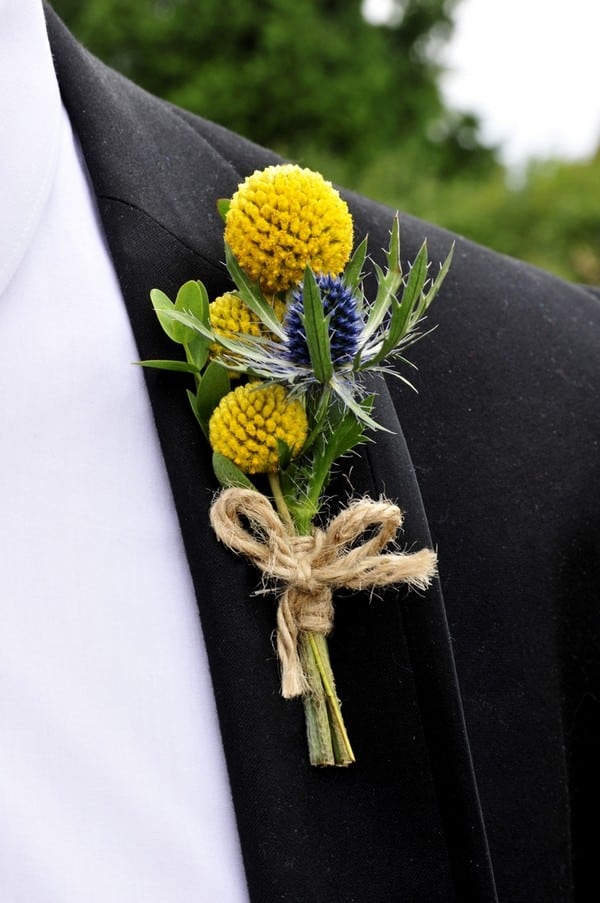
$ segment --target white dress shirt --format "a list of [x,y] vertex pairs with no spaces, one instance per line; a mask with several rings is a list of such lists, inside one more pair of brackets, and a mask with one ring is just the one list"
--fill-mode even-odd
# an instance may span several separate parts
[[0,0],[0,751],[0,899],[6,903],[241,903],[247,893],[203,640],[192,586],[140,367],[131,366],[138,356],[79,150],[60,101],[39,0]]

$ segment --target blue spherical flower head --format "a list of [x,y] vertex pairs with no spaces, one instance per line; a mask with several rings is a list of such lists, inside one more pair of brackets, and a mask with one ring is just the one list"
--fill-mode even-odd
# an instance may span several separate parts
[[[325,275],[317,275],[316,282],[321,294],[325,316],[329,318],[329,336],[332,362],[335,368],[351,362],[357,353],[364,322],[360,312],[358,299],[344,283],[342,278]],[[284,326],[286,334],[285,347],[285,356],[291,362],[299,366],[310,366],[311,361],[302,318],[303,310],[303,289],[301,285],[294,291],[285,317]]]

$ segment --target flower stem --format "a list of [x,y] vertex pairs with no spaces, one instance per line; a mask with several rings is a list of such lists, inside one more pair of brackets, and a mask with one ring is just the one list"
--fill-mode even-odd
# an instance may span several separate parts
[[336,764],[336,759],[330,726],[326,696],[323,692],[322,680],[314,658],[312,654],[306,633],[302,632],[299,638],[299,652],[303,670],[309,685],[309,691],[303,695],[303,702],[305,715],[310,764],[314,766],[332,766]]
[[311,431],[303,447],[303,454],[314,444],[316,439],[321,432],[328,412],[331,395],[331,389],[328,385],[323,388],[314,417],[314,423]]
[[[317,766],[346,766],[356,761],[354,756],[341,714],[341,705],[336,693],[334,676],[331,668],[326,637],[309,631],[301,631],[298,640],[300,661],[310,689],[303,696],[310,763]],[[271,473],[269,477],[270,486],[279,515],[290,534],[310,535],[312,524],[308,519],[295,523],[285,500],[278,473]]]
[[354,762],[355,758],[345,726],[341,711],[341,704],[337,696],[333,672],[331,668],[326,637],[321,635],[310,632],[306,634],[321,680],[326,700],[336,765],[345,766]]
[[269,473],[268,477],[271,489],[276,506],[278,512],[289,533],[293,535],[296,531],[294,523],[284,497],[280,482],[279,475],[276,471],[275,473]]

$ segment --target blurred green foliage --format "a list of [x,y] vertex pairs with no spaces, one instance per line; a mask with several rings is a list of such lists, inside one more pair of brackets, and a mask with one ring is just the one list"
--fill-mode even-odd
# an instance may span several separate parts
[[340,183],[508,253],[525,258],[567,278],[585,282],[600,282],[600,215],[597,202],[600,184],[600,156],[585,163],[546,162],[530,166],[519,188],[507,188],[507,176],[494,151],[479,142],[477,119],[468,113],[445,110],[440,91],[436,49],[449,36],[456,0],[395,0],[395,12],[386,26],[369,25],[361,14],[360,0],[84,0],[53,0],[54,8],[83,43],[100,57],[149,90],[314,168]]
[[[439,173],[419,166],[418,147],[402,146],[396,152],[381,153],[363,169],[352,185],[359,192],[411,214],[449,229],[506,254],[521,258],[571,281],[600,286],[600,149],[590,160],[574,161],[548,160],[532,161],[524,172],[517,177],[499,166],[492,172],[474,177],[468,168],[448,178],[441,178]],[[329,177],[346,184],[344,165],[338,159],[324,155],[312,157],[311,165],[326,171]]]

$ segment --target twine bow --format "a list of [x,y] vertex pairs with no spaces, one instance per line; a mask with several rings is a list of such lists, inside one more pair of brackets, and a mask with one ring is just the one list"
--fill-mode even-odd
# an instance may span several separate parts
[[[281,683],[282,694],[286,699],[301,695],[308,689],[298,653],[298,637],[301,630],[326,635],[332,629],[333,615],[332,591],[339,588],[360,590],[402,583],[425,589],[436,571],[436,554],[428,548],[414,553],[381,553],[394,538],[404,519],[400,509],[388,501],[356,500],[329,522],[325,529],[314,528],[310,536],[290,535],[267,497],[253,490],[232,487],[223,491],[212,504],[210,515],[211,525],[220,540],[232,550],[247,557],[269,578],[280,581],[283,585],[277,613],[277,649],[282,668]],[[358,542],[365,531],[370,531],[364,542]]]

